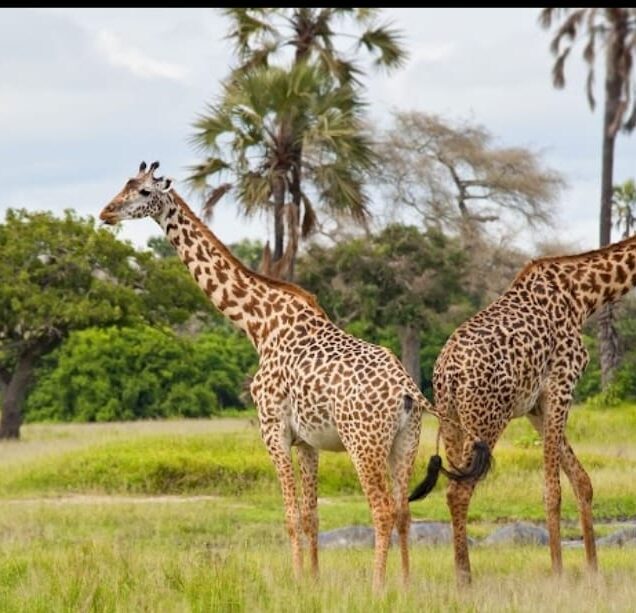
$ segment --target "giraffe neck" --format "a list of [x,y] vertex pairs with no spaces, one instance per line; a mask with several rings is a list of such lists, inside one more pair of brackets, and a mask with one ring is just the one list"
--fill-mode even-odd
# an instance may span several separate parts
[[156,219],[192,276],[214,305],[240,329],[245,332],[259,352],[276,330],[286,326],[293,326],[298,317],[304,322],[328,319],[312,295],[295,285],[260,275],[244,266],[201,221],[173,189],[169,194],[170,202],[164,209],[163,214]]
[[589,317],[601,309],[604,305],[618,301],[623,295],[636,286],[636,235],[620,242],[609,245],[600,249],[572,256],[552,257],[542,258],[531,263],[518,275],[517,280],[521,281],[532,276],[533,269],[556,287],[556,291],[567,295],[570,304],[581,324]]

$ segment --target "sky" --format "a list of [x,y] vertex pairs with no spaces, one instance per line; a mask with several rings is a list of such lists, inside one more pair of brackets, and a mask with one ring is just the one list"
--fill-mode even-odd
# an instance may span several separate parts
[[[0,14],[0,219],[9,207],[62,212],[66,207],[94,217],[136,171],[141,160],[161,160],[161,172],[176,179],[176,187],[190,202],[195,211],[200,210],[200,196],[189,192],[184,182],[189,166],[203,157],[189,142],[195,119],[220,91],[220,83],[234,63],[231,43],[225,39],[229,24],[218,10],[206,8],[135,9],[131,8],[2,8]],[[388,125],[392,110],[412,110],[440,114],[452,120],[468,119],[485,126],[502,146],[524,146],[541,153],[546,164],[564,175],[569,187],[560,197],[555,228],[541,232],[541,239],[564,241],[582,250],[597,247],[602,112],[589,110],[584,91],[586,74],[579,47],[571,54],[566,67],[566,89],[554,90],[551,81],[550,33],[537,26],[538,9],[403,8],[382,10],[381,19],[402,31],[410,57],[405,67],[394,73],[375,73],[366,80],[370,118],[378,125]],[[272,231],[271,222],[263,217],[248,220],[239,216],[230,198],[219,203],[210,227],[228,244],[244,237],[266,239]],[[619,136],[616,151],[615,184],[635,175],[636,136]],[[161,231],[154,221],[147,219],[125,222],[118,235],[140,246]],[[527,248],[537,236],[527,233],[518,240]],[[602,101],[602,88],[597,88],[597,98]]]

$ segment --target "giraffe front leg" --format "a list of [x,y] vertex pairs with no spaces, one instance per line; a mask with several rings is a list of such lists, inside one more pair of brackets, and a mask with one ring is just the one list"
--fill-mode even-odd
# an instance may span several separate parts
[[319,523],[317,509],[317,485],[318,463],[319,454],[317,450],[305,444],[298,446],[298,454],[301,478],[302,500],[301,514],[302,526],[308,543],[310,560],[310,570],[313,577],[317,579],[319,570],[318,561],[318,527]]
[[[571,484],[578,503],[580,519],[588,566],[593,571],[597,571],[597,557],[592,518],[592,506],[593,490],[590,478],[573,451],[564,435],[561,451],[561,461],[563,469]],[[543,439],[544,435],[544,407],[540,403],[532,414],[527,415],[530,421]]]
[[562,463],[564,471],[569,479],[577,499],[588,567],[592,571],[596,571],[598,567],[592,516],[592,507],[593,489],[589,476],[574,453],[570,445],[564,437],[562,452]]
[[561,496],[560,471],[561,465],[561,456],[565,426],[569,404],[569,397],[565,397],[558,389],[553,389],[546,395],[544,421],[544,445],[545,505],[551,557],[552,568],[553,574],[562,574],[562,558],[560,528]]
[[296,495],[296,487],[291,455],[291,445],[288,430],[280,420],[264,420],[260,414],[261,409],[259,405],[259,414],[262,437],[275,468],[281,487],[285,511],[285,519],[287,531],[291,542],[293,567],[295,576],[298,580],[302,574],[302,552],[299,510]]

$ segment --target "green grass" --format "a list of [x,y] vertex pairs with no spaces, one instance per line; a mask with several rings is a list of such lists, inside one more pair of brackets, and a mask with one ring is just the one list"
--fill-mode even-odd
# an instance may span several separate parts
[[[293,582],[279,486],[252,415],[245,418],[89,425],[27,425],[20,443],[0,444],[0,611],[355,611],[527,611],[545,610],[628,611],[636,595],[633,579],[636,563],[633,549],[600,549],[601,575],[593,579],[582,573],[585,555],[581,549],[564,551],[566,573],[561,581],[550,578],[548,548],[471,548],[475,584],[468,594],[457,594],[454,583],[451,547],[413,547],[413,583],[407,591],[400,586],[397,552],[391,551],[387,594],[377,601],[370,594],[371,550],[321,551],[322,576],[318,584]],[[636,460],[636,406],[627,405],[609,410],[574,409],[568,427],[568,436],[591,476],[595,489],[594,512],[598,535],[611,533],[616,527],[601,521],[636,516],[636,492],[632,483]],[[495,450],[496,470],[478,487],[470,508],[469,535],[480,538],[491,532],[499,522],[520,519],[543,521],[542,488],[542,451],[533,430],[522,420],[513,421]],[[319,514],[322,530],[353,524],[370,524],[368,508],[346,454],[321,454]],[[448,521],[442,478],[436,490],[425,500],[411,506],[415,518]],[[568,483],[563,477],[563,537],[579,537],[575,504]],[[422,442],[414,482],[420,479],[435,443],[436,421],[424,419]]]
[[[413,547],[412,582],[408,590],[401,586],[397,551],[390,551],[387,590],[384,596],[374,600],[370,591],[372,554],[371,550],[323,551],[320,555],[322,573],[317,585],[307,579],[297,585],[291,574],[290,556],[286,542],[273,542],[266,529],[246,541],[223,545],[214,535],[232,531],[232,525],[215,526],[218,509],[212,501],[180,505],[166,504],[54,507],[33,503],[21,503],[20,510],[5,507],[0,514],[0,610],[4,612],[57,611],[343,611],[540,611],[545,610],[630,611],[636,594],[633,578],[636,564],[632,551],[621,549],[601,550],[602,571],[597,578],[583,574],[583,552],[565,550],[565,575],[560,581],[549,577],[549,557],[546,549],[533,547],[517,548],[473,548],[474,584],[469,592],[461,594],[455,588],[450,547]],[[282,540],[282,529],[273,530]]]
[[[272,465],[258,433],[255,421],[233,419],[201,422],[172,422],[174,433],[167,434],[165,426],[149,424],[145,430],[138,425],[127,432],[124,426],[114,426],[110,432],[100,425],[102,437],[86,437],[90,442],[78,448],[67,442],[56,452],[50,451],[40,456],[32,452],[21,464],[14,456],[12,469],[0,473],[0,496],[25,497],[74,493],[156,495],[166,494],[183,495],[207,494],[247,500],[279,500],[279,488]],[[636,440],[636,407],[626,406],[602,412],[579,408],[572,412],[568,432],[580,459],[591,475],[595,490],[594,512],[598,520],[636,516],[636,496],[629,485],[636,470],[636,451],[630,441]],[[482,521],[500,521],[512,518],[542,521],[544,514],[542,499],[543,477],[542,449],[534,432],[524,421],[518,420],[512,423],[495,450],[496,465],[493,471],[477,489],[470,506],[470,519]],[[322,453],[319,480],[320,496],[334,500],[333,510],[325,511],[340,516],[343,505],[352,511],[357,520],[367,520],[366,507],[355,472],[346,454]],[[448,518],[442,478],[435,491],[426,500],[413,505],[414,516],[440,520]],[[425,418],[420,451],[412,483],[422,478],[428,457],[433,451],[436,429],[435,419]],[[565,478],[563,482],[563,518],[573,520],[577,517],[575,500]],[[46,445],[36,432],[27,431],[27,437]],[[48,432],[55,433],[55,426],[48,426]],[[217,422],[221,431],[213,428]]]

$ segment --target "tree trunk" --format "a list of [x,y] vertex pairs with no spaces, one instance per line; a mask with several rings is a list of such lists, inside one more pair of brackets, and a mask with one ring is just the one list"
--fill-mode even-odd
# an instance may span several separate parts
[[[607,55],[605,89],[605,102],[603,126],[602,155],[602,172],[600,218],[600,246],[608,245],[611,241],[614,149],[617,123],[616,116],[621,94],[621,79],[617,72],[614,60],[614,51],[611,44],[606,51]],[[601,384],[603,389],[610,383],[620,359],[619,350],[619,339],[614,324],[614,314],[612,305],[608,305],[601,310],[598,320],[599,324],[598,329],[599,349],[601,368]]]
[[273,259],[274,263],[282,258],[284,251],[284,242],[285,234],[284,215],[285,193],[285,186],[284,181],[280,176],[276,180],[273,191],[274,203],[274,231],[275,235]]
[[[301,181],[302,157],[302,145],[296,145],[293,150],[291,195],[293,205],[295,208],[295,222],[297,226],[294,230],[297,237],[301,236],[301,229],[302,224],[301,213],[301,202],[302,198]],[[297,252],[292,254],[287,273],[287,279],[293,282],[295,271],[295,263]]]
[[34,353],[24,353],[19,357],[14,371],[8,384],[4,390],[2,413],[0,420],[0,439],[18,439],[20,435],[20,428],[23,418],[22,413],[23,405],[26,395],[27,389],[31,379],[37,355]]
[[401,345],[401,360],[407,372],[413,379],[417,386],[421,389],[421,370],[420,353],[421,341],[419,329],[409,324],[398,327],[398,333]]

